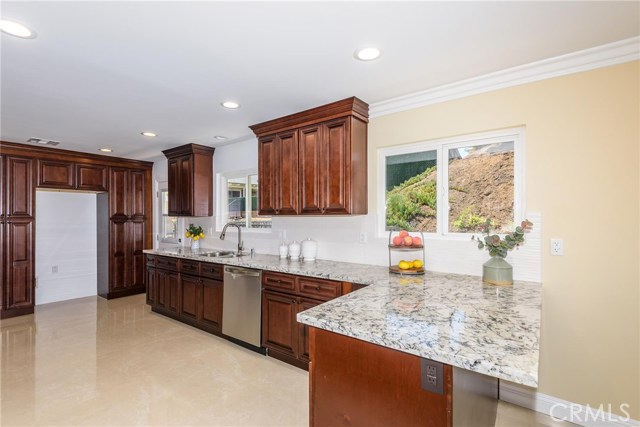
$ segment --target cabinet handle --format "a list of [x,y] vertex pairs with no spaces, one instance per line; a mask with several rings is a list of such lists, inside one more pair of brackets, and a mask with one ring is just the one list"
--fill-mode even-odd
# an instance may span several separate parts
[[320,291],[321,287],[320,286],[316,286],[315,289],[316,291]]
[[298,302],[294,299],[290,302],[294,303]]

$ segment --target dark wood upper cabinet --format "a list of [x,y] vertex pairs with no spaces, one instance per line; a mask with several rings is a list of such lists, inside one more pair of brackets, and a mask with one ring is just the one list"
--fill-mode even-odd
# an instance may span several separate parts
[[130,197],[129,216],[134,219],[138,218],[139,219],[144,218],[146,214],[146,178],[145,176],[146,172],[142,170],[130,170],[129,175]]
[[299,155],[300,177],[300,194],[301,212],[305,214],[322,214],[321,188],[322,170],[321,160],[322,154],[322,125],[313,125],[300,129]]
[[111,218],[119,216],[124,217],[128,217],[129,209],[128,211],[129,197],[129,169],[125,168],[111,168],[110,175],[110,181],[109,185],[110,189],[109,198],[110,204],[109,202],[110,210],[109,214]]
[[37,162],[37,186],[40,188],[49,188],[67,190],[76,190],[102,192],[108,191],[108,167],[103,165],[76,163],[72,161],[59,160],[39,159]]
[[163,151],[168,160],[169,215],[176,216],[213,216],[213,160],[214,148],[193,144],[188,144],[182,146]]
[[250,127],[259,139],[259,177],[260,195],[259,206],[261,214],[278,215],[350,215],[367,213],[367,139],[368,105],[357,98],[353,97],[295,114],[255,125]]
[[35,186],[33,184],[33,159],[8,156],[6,160],[7,176],[7,188],[8,186],[7,196],[6,215],[9,217],[33,217],[33,202]]
[[276,180],[277,171],[276,166],[278,162],[277,155],[277,144],[275,136],[261,137],[258,141],[259,177],[259,215],[274,215],[277,213]]
[[132,219],[142,219],[146,217],[148,208],[147,185],[147,171],[125,168],[111,168],[109,187],[110,211],[109,213],[111,218],[118,217],[126,217]]
[[43,188],[70,189],[75,189],[75,182],[74,163],[67,161],[38,160],[37,173],[38,171],[37,186]]
[[95,165],[76,164],[76,179],[77,189],[88,191],[108,191],[108,170],[107,166]]
[[259,172],[259,210],[261,215],[296,215],[299,210],[298,198],[299,194],[298,185],[298,135],[296,131],[288,131],[266,138],[259,139],[259,155],[260,159]]

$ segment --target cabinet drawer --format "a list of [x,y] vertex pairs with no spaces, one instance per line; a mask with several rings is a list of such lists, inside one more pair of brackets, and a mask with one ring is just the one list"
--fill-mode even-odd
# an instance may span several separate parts
[[155,267],[156,263],[156,259],[157,257],[153,255],[150,255],[146,254],[145,257],[146,261],[145,261],[147,266],[150,267]]
[[201,265],[201,276],[213,279],[222,280],[223,278],[223,266],[219,264],[209,263],[204,261]]
[[263,284],[266,289],[270,289],[274,290],[296,292],[296,277],[291,275],[268,272],[263,272]]
[[159,268],[172,270],[176,270],[177,272],[178,266],[178,258],[160,256],[156,258],[156,267]]
[[299,277],[299,294],[322,300],[329,300],[337,297],[341,295],[341,282],[319,279],[303,277]]
[[181,273],[186,274],[199,275],[200,273],[200,262],[196,261],[183,259],[182,261],[181,259],[181,270],[180,268]]

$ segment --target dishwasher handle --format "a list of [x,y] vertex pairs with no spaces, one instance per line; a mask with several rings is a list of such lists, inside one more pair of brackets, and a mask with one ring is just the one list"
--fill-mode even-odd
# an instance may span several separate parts
[[259,271],[248,269],[240,268],[226,267],[224,268],[225,274],[231,274],[234,279],[238,277],[260,277],[260,271]]

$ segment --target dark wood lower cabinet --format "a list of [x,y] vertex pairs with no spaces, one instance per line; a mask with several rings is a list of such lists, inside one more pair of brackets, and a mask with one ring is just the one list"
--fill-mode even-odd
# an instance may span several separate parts
[[429,365],[436,363],[413,355],[316,328],[310,328],[311,347],[310,380],[310,427],[365,426],[369,427],[384,426],[458,427],[467,426],[489,427],[496,423],[498,379],[445,364],[438,364],[442,369],[437,380],[442,386],[442,393],[426,390],[423,386],[422,380]]
[[199,322],[209,330],[222,331],[223,293],[223,281],[204,278],[202,280],[202,310]]
[[[309,328],[305,325],[298,322],[296,317],[298,313],[311,308],[342,295],[347,284],[329,280],[271,272],[263,272],[262,281],[264,287],[262,301],[262,345],[268,349],[268,355],[304,369],[308,369],[309,363]],[[347,290],[352,291],[350,285]]]
[[222,265],[216,264],[195,262],[190,260],[179,260],[175,258],[150,255],[146,256],[147,300],[153,311],[170,317],[198,328],[217,335],[222,335],[223,274]]
[[262,344],[269,349],[269,355],[278,358],[285,358],[293,361],[297,361],[298,349],[298,340],[296,314],[298,313],[296,297],[295,296],[264,290],[263,295],[262,318]]
[[13,315],[32,313],[35,300],[34,295],[34,261],[33,234],[34,220],[26,218],[8,220],[6,231],[8,244],[6,250],[6,283],[4,287],[4,309]]

